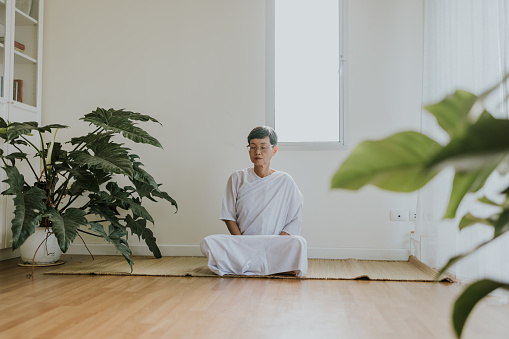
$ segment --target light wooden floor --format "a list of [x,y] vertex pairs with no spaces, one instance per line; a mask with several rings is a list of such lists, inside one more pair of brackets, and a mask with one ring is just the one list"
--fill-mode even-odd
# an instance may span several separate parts
[[[25,277],[32,269],[17,267],[18,259],[0,262],[0,338],[225,338],[453,338],[449,320],[451,303],[464,286],[457,284],[435,283],[261,279],[90,276],[49,276],[42,273],[52,268],[37,268],[34,281]],[[466,328],[464,338],[506,338],[509,318],[509,305],[499,303],[499,298],[491,298],[477,307]],[[76,260],[80,256],[63,256],[68,261]]]

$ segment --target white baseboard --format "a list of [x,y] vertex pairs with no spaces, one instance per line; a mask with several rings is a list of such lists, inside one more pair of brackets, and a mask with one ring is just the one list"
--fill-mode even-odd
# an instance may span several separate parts
[[[165,256],[203,256],[198,245],[158,245],[162,255]],[[93,255],[113,255],[118,254],[112,244],[87,244],[87,246]],[[146,245],[128,245],[134,255],[145,256],[149,256],[153,255],[147,247]],[[73,244],[65,254],[89,254],[89,253],[83,244]]]
[[[381,249],[359,248],[322,248],[312,247],[308,249],[308,258],[336,259],[345,259],[352,258],[362,260],[390,260],[407,261],[410,254],[410,249]],[[203,256],[198,245],[158,245],[163,256]],[[89,244],[87,245],[93,255],[116,255],[115,248],[109,244]],[[153,255],[145,245],[130,245],[133,255],[148,256]],[[88,252],[83,244],[73,244],[66,253],[69,254],[88,254]]]

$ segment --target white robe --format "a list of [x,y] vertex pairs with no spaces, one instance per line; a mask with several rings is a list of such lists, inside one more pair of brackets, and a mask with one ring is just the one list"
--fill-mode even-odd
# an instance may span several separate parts
[[[307,269],[307,245],[305,239],[301,237],[303,197],[291,176],[284,172],[277,171],[266,177],[260,178],[252,168],[237,171],[229,178],[223,200],[220,220],[234,220],[239,226],[242,236],[222,235],[210,235],[201,241],[201,252],[208,257],[208,265],[211,270],[219,275],[232,274],[257,275],[266,275],[290,271],[296,271],[298,276],[306,275]],[[292,236],[279,236],[282,230]]]

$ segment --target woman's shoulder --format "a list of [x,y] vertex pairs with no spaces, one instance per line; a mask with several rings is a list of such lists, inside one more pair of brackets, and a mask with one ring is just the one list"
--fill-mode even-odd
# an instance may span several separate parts
[[274,179],[277,179],[282,181],[295,183],[294,179],[292,177],[289,173],[283,171],[275,170],[273,174],[270,176],[274,176]]
[[291,178],[291,175],[289,173],[279,170],[274,170],[273,168],[273,174],[275,174],[275,176],[283,177],[287,178]]
[[254,172],[253,168],[243,168],[245,169],[241,169],[237,170],[231,174],[232,177],[236,176],[237,177],[242,177],[247,176],[252,174],[250,173],[254,173]]
[[230,179],[235,182],[239,182],[243,183],[244,182],[248,182],[252,181],[257,178],[253,168],[246,168],[244,169],[240,169],[236,171],[231,174]]

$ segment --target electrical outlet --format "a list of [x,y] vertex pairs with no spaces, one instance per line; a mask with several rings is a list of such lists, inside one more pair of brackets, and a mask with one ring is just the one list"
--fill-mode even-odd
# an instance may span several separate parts
[[412,221],[416,221],[416,211],[414,210],[410,210],[409,213],[409,220]]
[[400,210],[391,210],[390,215],[390,219],[393,221],[404,221],[408,220],[408,214],[406,211]]

